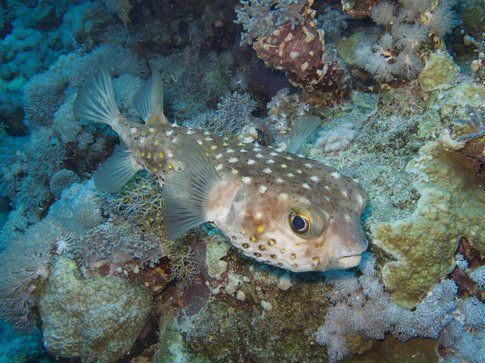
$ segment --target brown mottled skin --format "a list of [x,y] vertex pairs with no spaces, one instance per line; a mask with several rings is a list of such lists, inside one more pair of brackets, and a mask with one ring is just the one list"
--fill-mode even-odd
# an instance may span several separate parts
[[[164,180],[167,174],[183,167],[173,153],[173,146],[182,136],[191,138],[198,143],[222,181],[214,185],[207,200],[206,216],[231,239],[233,244],[246,255],[266,263],[296,271],[326,270],[332,268],[349,268],[359,263],[361,254],[367,246],[360,224],[360,216],[365,204],[363,191],[357,182],[340,174],[334,169],[306,158],[271,148],[241,143],[210,135],[199,130],[183,128],[154,120],[145,124],[133,123],[119,115],[112,125],[131,152],[135,160],[160,180]],[[289,214],[293,212],[303,215],[311,222],[309,231],[301,235],[290,229]]]

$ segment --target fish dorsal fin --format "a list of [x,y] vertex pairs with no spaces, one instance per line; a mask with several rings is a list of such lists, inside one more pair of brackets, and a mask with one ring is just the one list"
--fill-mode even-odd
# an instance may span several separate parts
[[179,237],[187,231],[207,221],[205,213],[205,206],[208,195],[214,184],[218,182],[220,178],[216,171],[209,161],[197,142],[192,137],[185,135],[176,142],[173,147],[173,152],[175,159],[183,163],[185,168],[181,171],[175,172],[168,177],[163,192],[165,201],[164,218],[168,239],[172,240]]
[[137,171],[141,170],[141,166],[135,161],[126,147],[122,145],[117,145],[114,150],[113,154],[102,164],[99,167],[95,172],[93,177],[96,186],[100,191],[110,193],[117,192],[135,175]]
[[292,153],[296,154],[302,145],[321,123],[321,119],[316,116],[305,116],[296,120],[293,126],[292,131],[289,138],[288,147],[286,151]]
[[164,123],[168,123],[163,112],[163,85],[160,73],[156,67],[152,66],[151,68],[152,72],[151,76],[141,88],[135,96],[133,104],[140,114],[142,118],[147,124],[159,122]]

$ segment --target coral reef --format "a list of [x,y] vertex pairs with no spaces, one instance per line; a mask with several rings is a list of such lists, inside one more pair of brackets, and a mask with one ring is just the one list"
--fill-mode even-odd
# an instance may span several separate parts
[[[346,0],[314,3],[310,0],[175,0],[162,7],[159,0],[124,0],[26,1],[8,0],[0,2],[0,270],[0,360],[17,362],[62,360],[151,362],[166,361],[412,361],[485,362],[484,266],[485,232],[481,222],[485,168],[484,87],[483,3],[478,0]],[[246,144],[242,148],[269,146],[286,150],[296,120],[309,115],[318,116],[322,124],[298,151],[359,181],[370,200],[361,220],[370,248],[357,268],[320,273],[292,273],[245,258],[218,229],[206,224],[174,241],[167,240],[162,190],[165,181],[141,172],[120,191],[109,195],[95,190],[92,173],[112,152],[118,136],[106,126],[74,119],[73,106],[79,87],[101,67],[112,73],[116,103],[131,122],[142,122],[132,101],[148,75],[149,65],[160,70],[164,88],[164,112],[170,123],[193,127]]]

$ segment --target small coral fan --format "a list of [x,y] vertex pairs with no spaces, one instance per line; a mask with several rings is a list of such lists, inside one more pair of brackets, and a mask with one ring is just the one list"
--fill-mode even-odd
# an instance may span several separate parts
[[409,79],[415,79],[423,66],[420,53],[422,46],[433,34],[441,38],[451,31],[456,24],[455,16],[452,10],[454,2],[446,0],[435,6],[429,1],[401,0],[396,4],[384,1],[372,7],[371,12],[371,18],[375,23],[385,28],[386,32],[379,36],[375,44],[367,43],[361,44],[355,51],[357,66],[372,74],[377,82],[389,82],[400,78]]

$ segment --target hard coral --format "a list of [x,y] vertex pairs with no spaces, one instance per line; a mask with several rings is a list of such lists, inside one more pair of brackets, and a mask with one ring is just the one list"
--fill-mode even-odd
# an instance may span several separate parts
[[47,285],[40,298],[40,313],[42,321],[44,345],[49,352],[57,357],[74,358],[80,358],[84,361],[99,361],[110,362],[118,360],[130,351],[137,337],[144,327],[151,308],[152,300],[150,295],[144,288],[132,284],[124,278],[111,276],[83,278],[77,266],[73,261],[60,257],[55,264]]
[[428,291],[436,281],[442,278],[455,267],[454,257],[459,238],[465,235],[474,247],[483,253],[485,249],[485,232],[481,222],[481,203],[485,202],[485,195],[480,189],[481,179],[476,176],[472,165],[462,154],[445,150],[439,142],[430,142],[421,148],[419,156],[408,165],[408,170],[417,176],[416,187],[421,195],[416,209],[412,216],[398,221],[376,224],[372,229],[375,244],[394,256],[398,261],[387,263],[382,270],[384,283],[396,300],[401,304],[408,307],[412,306],[419,300],[420,296]]

